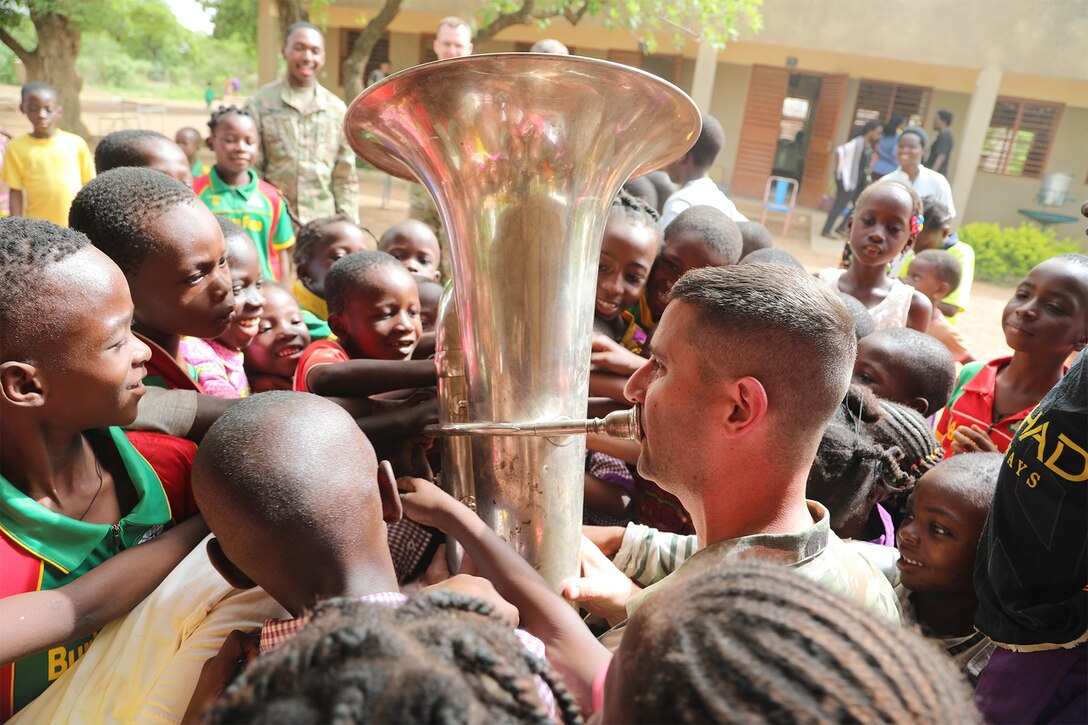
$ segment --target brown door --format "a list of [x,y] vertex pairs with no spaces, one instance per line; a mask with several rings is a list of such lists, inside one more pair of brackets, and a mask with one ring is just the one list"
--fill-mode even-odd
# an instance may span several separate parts
[[766,183],[773,166],[782,115],[783,102],[787,95],[791,71],[786,68],[762,66],[753,66],[743,123],[737,144],[737,157],[730,189],[731,194],[762,197]]
[[847,86],[847,75],[825,75],[822,79],[819,95],[810,126],[810,141],[797,203],[804,206],[818,206],[825,189],[825,185],[834,168],[835,158],[835,139]]

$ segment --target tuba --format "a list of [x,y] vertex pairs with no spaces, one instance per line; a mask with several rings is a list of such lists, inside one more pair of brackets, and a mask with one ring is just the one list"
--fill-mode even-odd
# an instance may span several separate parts
[[444,436],[442,481],[451,494],[468,504],[554,586],[578,572],[586,430],[636,436],[638,412],[614,414],[604,421],[585,421],[594,305],[599,252],[611,201],[628,177],[659,168],[686,153],[700,132],[700,115],[692,100],[673,85],[638,69],[600,60],[539,54],[505,53],[435,61],[394,74],[365,90],[350,106],[344,123],[348,141],[359,156],[386,173],[423,184],[435,201],[449,240],[453,281],[440,307],[436,360],[439,370],[440,424],[427,432]]

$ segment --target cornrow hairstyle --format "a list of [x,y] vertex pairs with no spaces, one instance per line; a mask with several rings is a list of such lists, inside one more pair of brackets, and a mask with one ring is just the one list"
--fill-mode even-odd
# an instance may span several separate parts
[[382,283],[389,275],[402,274],[410,275],[406,268],[390,254],[377,251],[362,251],[349,254],[336,261],[331,267],[325,280],[326,300],[330,314],[343,312],[352,297],[380,287]]
[[293,251],[293,259],[296,267],[309,263],[313,259],[315,247],[326,241],[329,227],[339,223],[352,223],[344,214],[337,214],[332,216],[324,217],[313,220],[304,225],[299,231]]
[[877,443],[887,448],[888,455],[883,460],[881,473],[883,485],[891,491],[906,491],[911,489],[919,478],[943,458],[944,451],[934,435],[933,430],[924,417],[913,408],[886,400],[877,398],[883,415],[870,426],[870,433]]
[[161,248],[165,242],[150,233],[149,226],[175,207],[185,204],[197,205],[197,199],[191,188],[159,172],[142,168],[117,168],[99,175],[83,187],[73,200],[69,215],[69,226],[87,235],[93,244],[113,260],[127,276],[135,275],[149,253]]
[[563,723],[583,722],[573,698],[549,664],[528,652],[510,629],[484,601],[445,591],[410,598],[402,607],[334,598],[316,607],[310,623],[293,638],[257,660],[227,690],[206,717],[213,723],[312,722],[351,723],[388,722],[413,723],[552,723],[536,693],[534,676],[540,677],[551,691]]
[[99,141],[94,152],[95,172],[100,175],[107,171],[122,167],[142,167],[147,163],[146,152],[146,142],[159,140],[174,144],[172,140],[157,131],[142,129],[126,129],[109,133]]
[[620,667],[619,685],[623,712],[609,714],[610,720],[636,723],[876,722],[908,725],[919,722],[981,723],[967,686],[946,657],[916,633],[875,621],[869,612],[788,567],[750,561],[726,567],[706,568],[649,598],[631,618],[612,667]]
[[56,291],[44,283],[44,278],[52,265],[59,263],[90,245],[90,241],[84,234],[46,221],[20,217],[0,218],[0,328],[3,332],[3,361],[18,360],[31,363],[43,337],[48,341],[56,337],[56,327],[49,312],[48,298],[53,297]]
[[914,259],[929,263],[935,269],[940,282],[948,284],[951,290],[955,290],[959,286],[962,276],[962,264],[955,256],[945,250],[929,249],[918,253]]
[[609,215],[614,216],[619,215],[655,228],[660,217],[655,208],[643,199],[630,193],[625,189],[621,189],[612,202]]
[[633,178],[624,183],[623,190],[632,195],[643,200],[657,212],[658,202],[659,201],[657,188],[647,176],[641,176],[643,177]]
[[862,385],[851,385],[842,404],[832,417],[822,437],[806,483],[806,498],[821,502],[829,511],[831,528],[837,531],[857,515],[865,505],[870,490],[888,455],[886,448],[875,441],[870,432],[870,426],[881,418],[882,412],[877,397]]
[[23,85],[21,89],[21,103],[25,103],[28,97],[33,93],[44,93],[51,94],[59,103],[59,95],[56,89],[51,85],[47,83],[39,81],[32,81]]
[[885,179],[881,179],[866,187],[861,193],[855,202],[854,207],[855,211],[862,208],[863,204],[875,193],[889,188],[889,185],[893,185],[901,190],[905,190],[911,200],[911,216],[923,215],[924,208],[922,199],[912,186],[900,182],[895,180]]
[[664,230],[664,237],[666,241],[682,233],[689,233],[702,239],[708,248],[716,252],[725,260],[725,265],[735,265],[740,259],[743,246],[740,230],[735,221],[719,209],[705,205],[697,205],[688,208],[675,217]]
[[210,130],[210,135],[214,136],[217,125],[227,116],[234,115],[245,117],[253,120],[253,116],[248,109],[243,108],[233,105],[226,106],[220,105],[216,110],[211,113],[211,117],[207,124]]

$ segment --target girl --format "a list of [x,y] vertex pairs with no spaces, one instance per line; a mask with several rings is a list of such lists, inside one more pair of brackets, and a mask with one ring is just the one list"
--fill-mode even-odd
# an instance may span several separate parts
[[310,340],[310,336],[303,319],[303,313],[298,303],[288,290],[275,283],[267,283],[264,289],[265,302],[259,323],[258,331],[252,342],[245,350],[245,368],[253,394],[271,390],[290,390],[297,364]]
[[887,274],[888,264],[905,251],[910,249],[922,228],[922,202],[912,188],[901,183],[882,181],[866,188],[858,198],[854,214],[848,222],[847,233],[853,258],[848,270],[825,268],[817,274],[818,278],[829,284],[837,291],[853,296],[868,308],[877,329],[906,326],[925,332],[931,316],[931,304],[924,295]]
[[950,219],[956,216],[950,185],[944,176],[924,166],[922,162],[925,156],[928,143],[928,136],[922,128],[912,127],[905,130],[900,136],[896,153],[900,168],[886,175],[885,180],[897,181],[912,186],[920,197],[940,202],[947,208]]
[[312,221],[304,226],[298,236],[298,242],[293,254],[298,278],[290,290],[298,300],[311,340],[329,339],[332,334],[327,322],[328,312],[325,296],[324,282],[329,270],[336,261],[350,253],[375,249],[375,244],[366,232],[341,214]]
[[206,394],[224,398],[240,398],[249,396],[250,388],[243,365],[243,350],[251,343],[258,332],[264,301],[259,253],[253,242],[239,226],[225,217],[216,216],[227,244],[227,255],[233,286],[235,313],[226,331],[217,338],[210,340],[188,337],[181,340],[181,353],[189,365],[195,369],[198,381]]

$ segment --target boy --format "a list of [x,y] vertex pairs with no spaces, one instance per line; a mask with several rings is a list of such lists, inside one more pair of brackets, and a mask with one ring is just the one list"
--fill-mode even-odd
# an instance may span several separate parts
[[968,303],[973,282],[975,263],[975,253],[971,246],[959,240],[958,235],[951,231],[952,216],[945,205],[931,199],[924,199],[925,204],[923,212],[924,220],[922,232],[918,236],[912,249],[904,255],[902,261],[893,263],[893,267],[899,270],[896,274],[906,275],[914,255],[927,250],[944,250],[959,260],[961,267],[960,281],[940,303],[938,308],[954,325],[959,314],[965,311]]
[[724,131],[716,118],[703,113],[701,134],[689,151],[681,158],[668,165],[665,169],[672,181],[682,187],[667,198],[663,207],[660,225],[663,230],[682,212],[697,205],[708,205],[718,209],[736,223],[748,221],[736,208],[709,176],[709,170],[725,144]]
[[946,251],[937,249],[928,249],[917,254],[910,263],[903,281],[913,286],[931,301],[933,311],[927,333],[938,340],[948,348],[955,362],[963,364],[974,361],[974,357],[966,347],[963,338],[946,318],[940,310],[941,300],[947,297],[950,292],[959,286],[962,273],[962,266],[958,259]]
[[325,297],[325,279],[332,266],[340,259],[352,253],[374,249],[373,237],[368,235],[358,226],[342,214],[310,221],[300,230],[294,252],[294,262],[298,278],[292,286],[291,291],[300,305],[304,319],[312,340],[329,339],[334,336],[328,325],[328,309]]
[[24,216],[46,220],[67,227],[69,206],[81,187],[94,177],[90,151],[82,138],[59,129],[56,125],[63,112],[56,90],[50,85],[39,82],[31,82],[22,87],[20,111],[25,114],[33,129],[29,134],[14,139],[8,144],[3,166],[3,181],[10,186],[10,212],[12,216]]
[[260,253],[262,276],[276,282],[290,275],[290,261],[289,248],[295,244],[295,236],[280,192],[270,184],[260,179],[252,168],[258,149],[259,138],[256,124],[248,112],[231,105],[214,111],[208,124],[210,131],[208,146],[216,155],[216,162],[208,175],[195,179],[193,186],[195,193],[214,214],[226,216],[246,230]]
[[175,135],[175,142],[185,154],[191,166],[191,175],[194,180],[208,174],[211,167],[201,161],[197,156],[203,140],[197,130],[191,127],[185,127],[178,130]]
[[177,144],[158,132],[142,129],[126,129],[108,134],[100,141],[95,150],[94,160],[97,173],[101,174],[112,169],[122,167],[136,167],[147,168],[158,171],[179,181],[188,186],[192,184],[189,160]]
[[379,238],[378,249],[391,255],[403,264],[410,272],[430,277],[436,281],[441,281],[441,274],[439,270],[441,255],[438,240],[433,230],[421,221],[414,219],[408,219],[395,223]]
[[[191,443],[140,433],[130,441],[118,427],[135,419],[150,349],[132,334],[133,304],[121,270],[81,234],[43,222],[9,218],[0,222],[0,324],[4,331],[0,376],[0,569],[0,597],[61,587],[123,550],[149,539],[195,510],[188,489],[188,471],[195,447]],[[5,719],[32,700],[84,653],[92,637],[86,635],[0,670],[0,719]]]
[[995,453],[970,453],[940,462],[918,480],[907,502],[905,515],[897,534],[899,552],[897,593],[906,619],[916,621],[926,636],[935,641],[954,659],[973,686],[994,650],[994,642],[973,627],[978,601],[972,579],[980,539],[997,483],[997,477],[1002,465],[1002,457]]
[[1038,403],[1062,378],[1068,356],[1088,346],[1088,255],[1062,254],[1038,264],[1019,285],[1003,311],[1002,323],[1007,345],[1013,350],[1013,356],[964,365],[950,400],[937,423],[937,433],[948,455],[973,451],[1005,451],[1024,421]]
[[216,219],[196,198],[190,188],[162,174],[148,169],[120,168],[102,174],[84,188],[72,203],[71,227],[87,234],[93,244],[114,260],[123,271],[135,304],[134,328],[141,339],[151,346],[153,353],[147,367],[147,385],[202,392],[194,372],[179,353],[181,336],[215,339],[226,330],[234,314],[233,284],[227,264],[224,238]]
[[949,400],[955,381],[955,366],[949,351],[932,337],[908,328],[886,328],[872,333],[858,340],[858,349],[853,372],[853,383],[867,387],[880,397],[912,408],[927,417],[938,413]]

